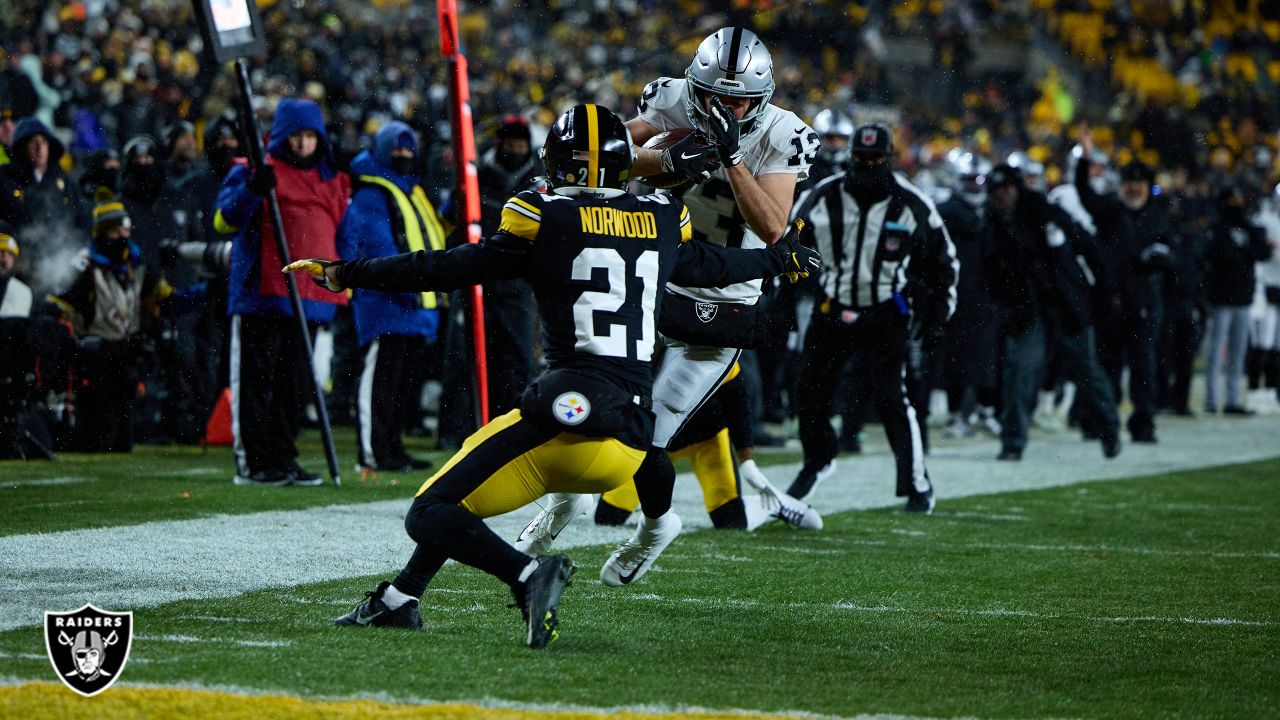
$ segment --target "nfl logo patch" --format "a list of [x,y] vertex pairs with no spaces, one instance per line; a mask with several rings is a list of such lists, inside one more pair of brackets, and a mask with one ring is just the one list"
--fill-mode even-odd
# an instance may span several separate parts
[[885,249],[890,252],[896,252],[900,246],[900,242],[898,238],[894,236],[890,236],[885,239],[884,244]]
[[876,144],[878,137],[878,133],[876,129],[872,128],[865,128],[860,135],[860,141],[863,146],[871,147]]
[[587,419],[591,410],[590,403],[582,394],[570,391],[557,396],[553,403],[553,412],[558,421],[569,426],[579,425]]

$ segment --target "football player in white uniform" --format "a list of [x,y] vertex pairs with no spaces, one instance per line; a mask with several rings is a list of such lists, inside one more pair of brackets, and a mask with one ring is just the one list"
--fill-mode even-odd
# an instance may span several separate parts
[[[754,33],[741,27],[725,27],[703,40],[683,78],[661,77],[645,86],[637,116],[626,123],[637,147],[632,176],[683,175],[696,183],[682,195],[693,223],[693,238],[723,247],[764,248],[786,232],[797,182],[805,179],[819,147],[819,136],[795,114],[768,103],[775,89],[770,53]],[[675,474],[664,448],[727,376],[758,324],[753,311],[762,290],[760,280],[713,289],[692,289],[669,285],[660,322],[652,406],[657,416],[653,446],[634,478],[644,514],[634,535],[608,559],[601,573],[602,582],[613,587],[628,584],[642,576],[680,530],[681,520],[670,510]],[[573,518],[590,508],[590,500],[582,496],[556,497],[521,534],[516,546],[527,552],[541,553]],[[715,140],[714,146],[698,144],[693,134],[663,150],[643,149],[643,144],[664,131],[692,128]],[[801,503],[787,514],[801,518],[814,512]],[[799,502],[778,492],[788,502]]]

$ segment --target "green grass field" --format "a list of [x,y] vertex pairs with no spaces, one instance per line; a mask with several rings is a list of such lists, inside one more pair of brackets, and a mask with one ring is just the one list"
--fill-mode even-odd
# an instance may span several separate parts
[[[949,500],[930,518],[883,510],[830,514],[821,533],[802,533],[774,524],[752,534],[704,530],[682,536],[641,584],[621,590],[606,589],[595,577],[611,546],[568,550],[581,570],[561,605],[561,639],[543,652],[521,646],[521,624],[504,587],[475,570],[447,566],[423,599],[424,632],[337,629],[328,624],[378,581],[378,575],[295,585],[282,577],[270,588],[226,599],[190,600],[134,609],[136,626],[131,659],[120,684],[223,688],[315,698],[375,697],[396,702],[459,701],[553,707],[745,710],[761,712],[950,717],[1275,717],[1280,703],[1280,485],[1280,460],[1160,476]],[[418,479],[370,486],[248,494],[228,482],[226,453],[147,449],[127,458],[71,458],[55,465],[0,464],[1,536],[334,504],[408,498]],[[0,633],[0,674],[9,682],[55,682],[39,627],[27,626]],[[6,569],[0,595],[34,592]],[[0,701],[0,716],[23,708]]]

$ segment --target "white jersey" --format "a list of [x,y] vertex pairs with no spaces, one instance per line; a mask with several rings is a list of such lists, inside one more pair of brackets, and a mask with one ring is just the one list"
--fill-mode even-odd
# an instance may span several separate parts
[[[795,174],[798,181],[804,180],[820,145],[819,136],[794,113],[769,104],[756,119],[751,131],[742,138],[743,161],[754,177],[776,173]],[[768,245],[750,229],[738,207],[725,170],[719,167],[709,179],[685,192],[683,200],[690,212],[694,238],[724,247],[763,248]],[[662,131],[694,127],[686,109],[686,80],[664,77],[647,84],[639,108],[639,118]],[[668,285],[672,291],[698,299],[755,304],[761,292],[762,280],[753,280],[722,288],[689,289]],[[790,205],[792,198],[778,198],[783,205]]]
[[[1253,220],[1256,225],[1264,229],[1269,241],[1280,243],[1280,199],[1274,195],[1262,201]],[[1273,251],[1269,259],[1255,264],[1257,282],[1263,286],[1280,286],[1280,251]]]

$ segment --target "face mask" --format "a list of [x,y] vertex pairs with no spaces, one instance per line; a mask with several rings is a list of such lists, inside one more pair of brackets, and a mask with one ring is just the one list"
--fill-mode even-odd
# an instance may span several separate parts
[[510,171],[514,171],[526,163],[531,155],[527,154],[514,154],[499,150],[496,154],[496,159],[499,165],[505,169]]
[[860,167],[857,163],[853,164],[846,180],[847,187],[857,200],[861,202],[878,201],[888,196],[894,181],[890,164],[886,162],[872,168]]
[[86,178],[91,191],[95,190],[99,187],[106,187],[113,193],[117,193],[120,191],[121,179],[121,172],[120,168],[105,168],[90,174]]
[[397,156],[391,158],[390,168],[394,174],[405,176],[413,175],[416,165],[416,157]]
[[238,150],[224,146],[212,147],[207,152],[207,159],[210,167],[219,178],[224,177],[229,171],[235,159],[238,155]]
[[150,165],[137,165],[129,167],[124,174],[124,194],[134,199],[149,203],[157,198],[164,186],[165,178],[165,170],[163,166],[156,164]]
[[121,238],[112,239],[104,238],[93,241],[98,251],[98,252],[110,260],[118,261],[123,259],[128,245],[129,240]]

